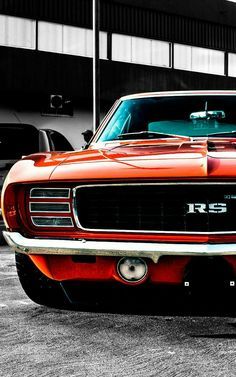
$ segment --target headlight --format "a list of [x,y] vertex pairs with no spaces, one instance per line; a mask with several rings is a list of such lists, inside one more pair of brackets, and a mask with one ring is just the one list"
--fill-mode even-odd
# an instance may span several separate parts
[[36,187],[31,189],[29,195],[29,213],[32,224],[36,227],[46,227],[53,228],[57,227],[62,228],[74,227],[72,212],[71,188],[40,188]]
[[136,283],[141,281],[146,277],[148,269],[146,263],[143,259],[139,258],[130,258],[127,257],[123,258],[119,261],[117,266],[117,270],[121,278],[126,281],[132,283]]

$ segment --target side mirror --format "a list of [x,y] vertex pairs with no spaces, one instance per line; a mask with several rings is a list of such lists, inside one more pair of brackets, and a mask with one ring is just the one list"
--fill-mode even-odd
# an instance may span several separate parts
[[88,143],[91,139],[93,136],[93,131],[91,130],[84,130],[86,131],[82,132],[82,134],[86,143]]

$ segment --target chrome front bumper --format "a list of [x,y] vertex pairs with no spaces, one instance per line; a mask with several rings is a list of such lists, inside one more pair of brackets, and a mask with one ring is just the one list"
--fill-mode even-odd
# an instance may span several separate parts
[[198,244],[194,243],[190,244],[176,243],[159,243],[137,242],[100,241],[80,240],[41,239],[31,239],[23,237],[20,233],[4,231],[3,234],[8,244],[14,251],[26,254],[63,255],[85,255],[108,256],[114,256],[121,257],[125,256],[134,257],[143,257],[152,259],[157,264],[159,257],[164,255],[183,256],[213,256],[236,255],[236,244]]

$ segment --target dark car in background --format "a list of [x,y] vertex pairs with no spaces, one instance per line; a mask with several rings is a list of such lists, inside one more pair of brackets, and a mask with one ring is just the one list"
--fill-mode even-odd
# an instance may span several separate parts
[[[32,125],[28,124],[10,123],[0,123],[0,195],[4,180],[8,172],[15,162],[27,155],[38,152],[55,151],[72,151],[74,149],[64,135],[63,135],[57,131],[50,129],[38,129]],[[1,207],[0,209],[0,244],[3,244],[2,230],[5,228],[1,214]]]

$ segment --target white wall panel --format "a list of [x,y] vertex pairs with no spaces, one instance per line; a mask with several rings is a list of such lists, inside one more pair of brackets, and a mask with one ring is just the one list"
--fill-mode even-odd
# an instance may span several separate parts
[[103,59],[107,59],[107,33],[105,32],[100,32],[100,58]]
[[87,48],[90,43],[91,45],[91,40],[87,41],[87,30],[82,28],[72,27],[68,26],[64,26],[63,29],[63,52],[67,54],[83,56],[88,56]]
[[38,48],[39,50],[51,52],[62,53],[63,47],[63,26],[59,24],[44,22],[40,21],[38,24]]
[[131,54],[132,58],[131,58],[133,63],[143,64],[147,65],[151,65],[152,51],[152,47],[151,40],[146,38],[144,38],[132,37],[131,42],[132,40],[131,49]]
[[[80,56],[88,57],[92,57],[93,53],[93,39],[92,30],[88,29],[64,25],[52,23],[44,22],[39,21],[38,30],[38,46],[39,50],[51,52],[61,53]],[[103,60],[107,58],[107,33],[103,32],[100,32],[100,56]]]
[[203,48],[195,48],[191,47],[191,54],[192,52],[191,61],[191,69],[192,71],[196,71],[206,73],[209,71],[209,51]]
[[152,65],[157,66],[170,68],[170,43],[168,42],[159,41],[155,40],[152,40],[152,60],[151,58]]
[[119,61],[127,62],[131,62],[132,60],[132,37],[130,36],[121,35],[117,34],[112,34],[112,60]]
[[213,50],[209,50],[209,73],[219,74],[220,75],[224,75],[225,73],[225,52],[221,51]]
[[4,46],[23,48],[30,49],[35,49],[36,27],[36,21],[28,19],[15,17],[10,16],[0,15],[0,44]]
[[224,52],[210,49],[196,47],[176,44],[174,46],[174,68],[205,73],[211,74],[224,75]]
[[236,54],[230,53],[228,55],[228,75],[234,77],[236,77]]
[[179,69],[192,71],[192,59],[191,46],[187,46],[178,44],[175,44],[174,47],[174,68]]
[[159,66],[166,67],[170,67],[170,43],[166,42],[149,39],[117,34],[112,34],[112,60],[139,64]]

